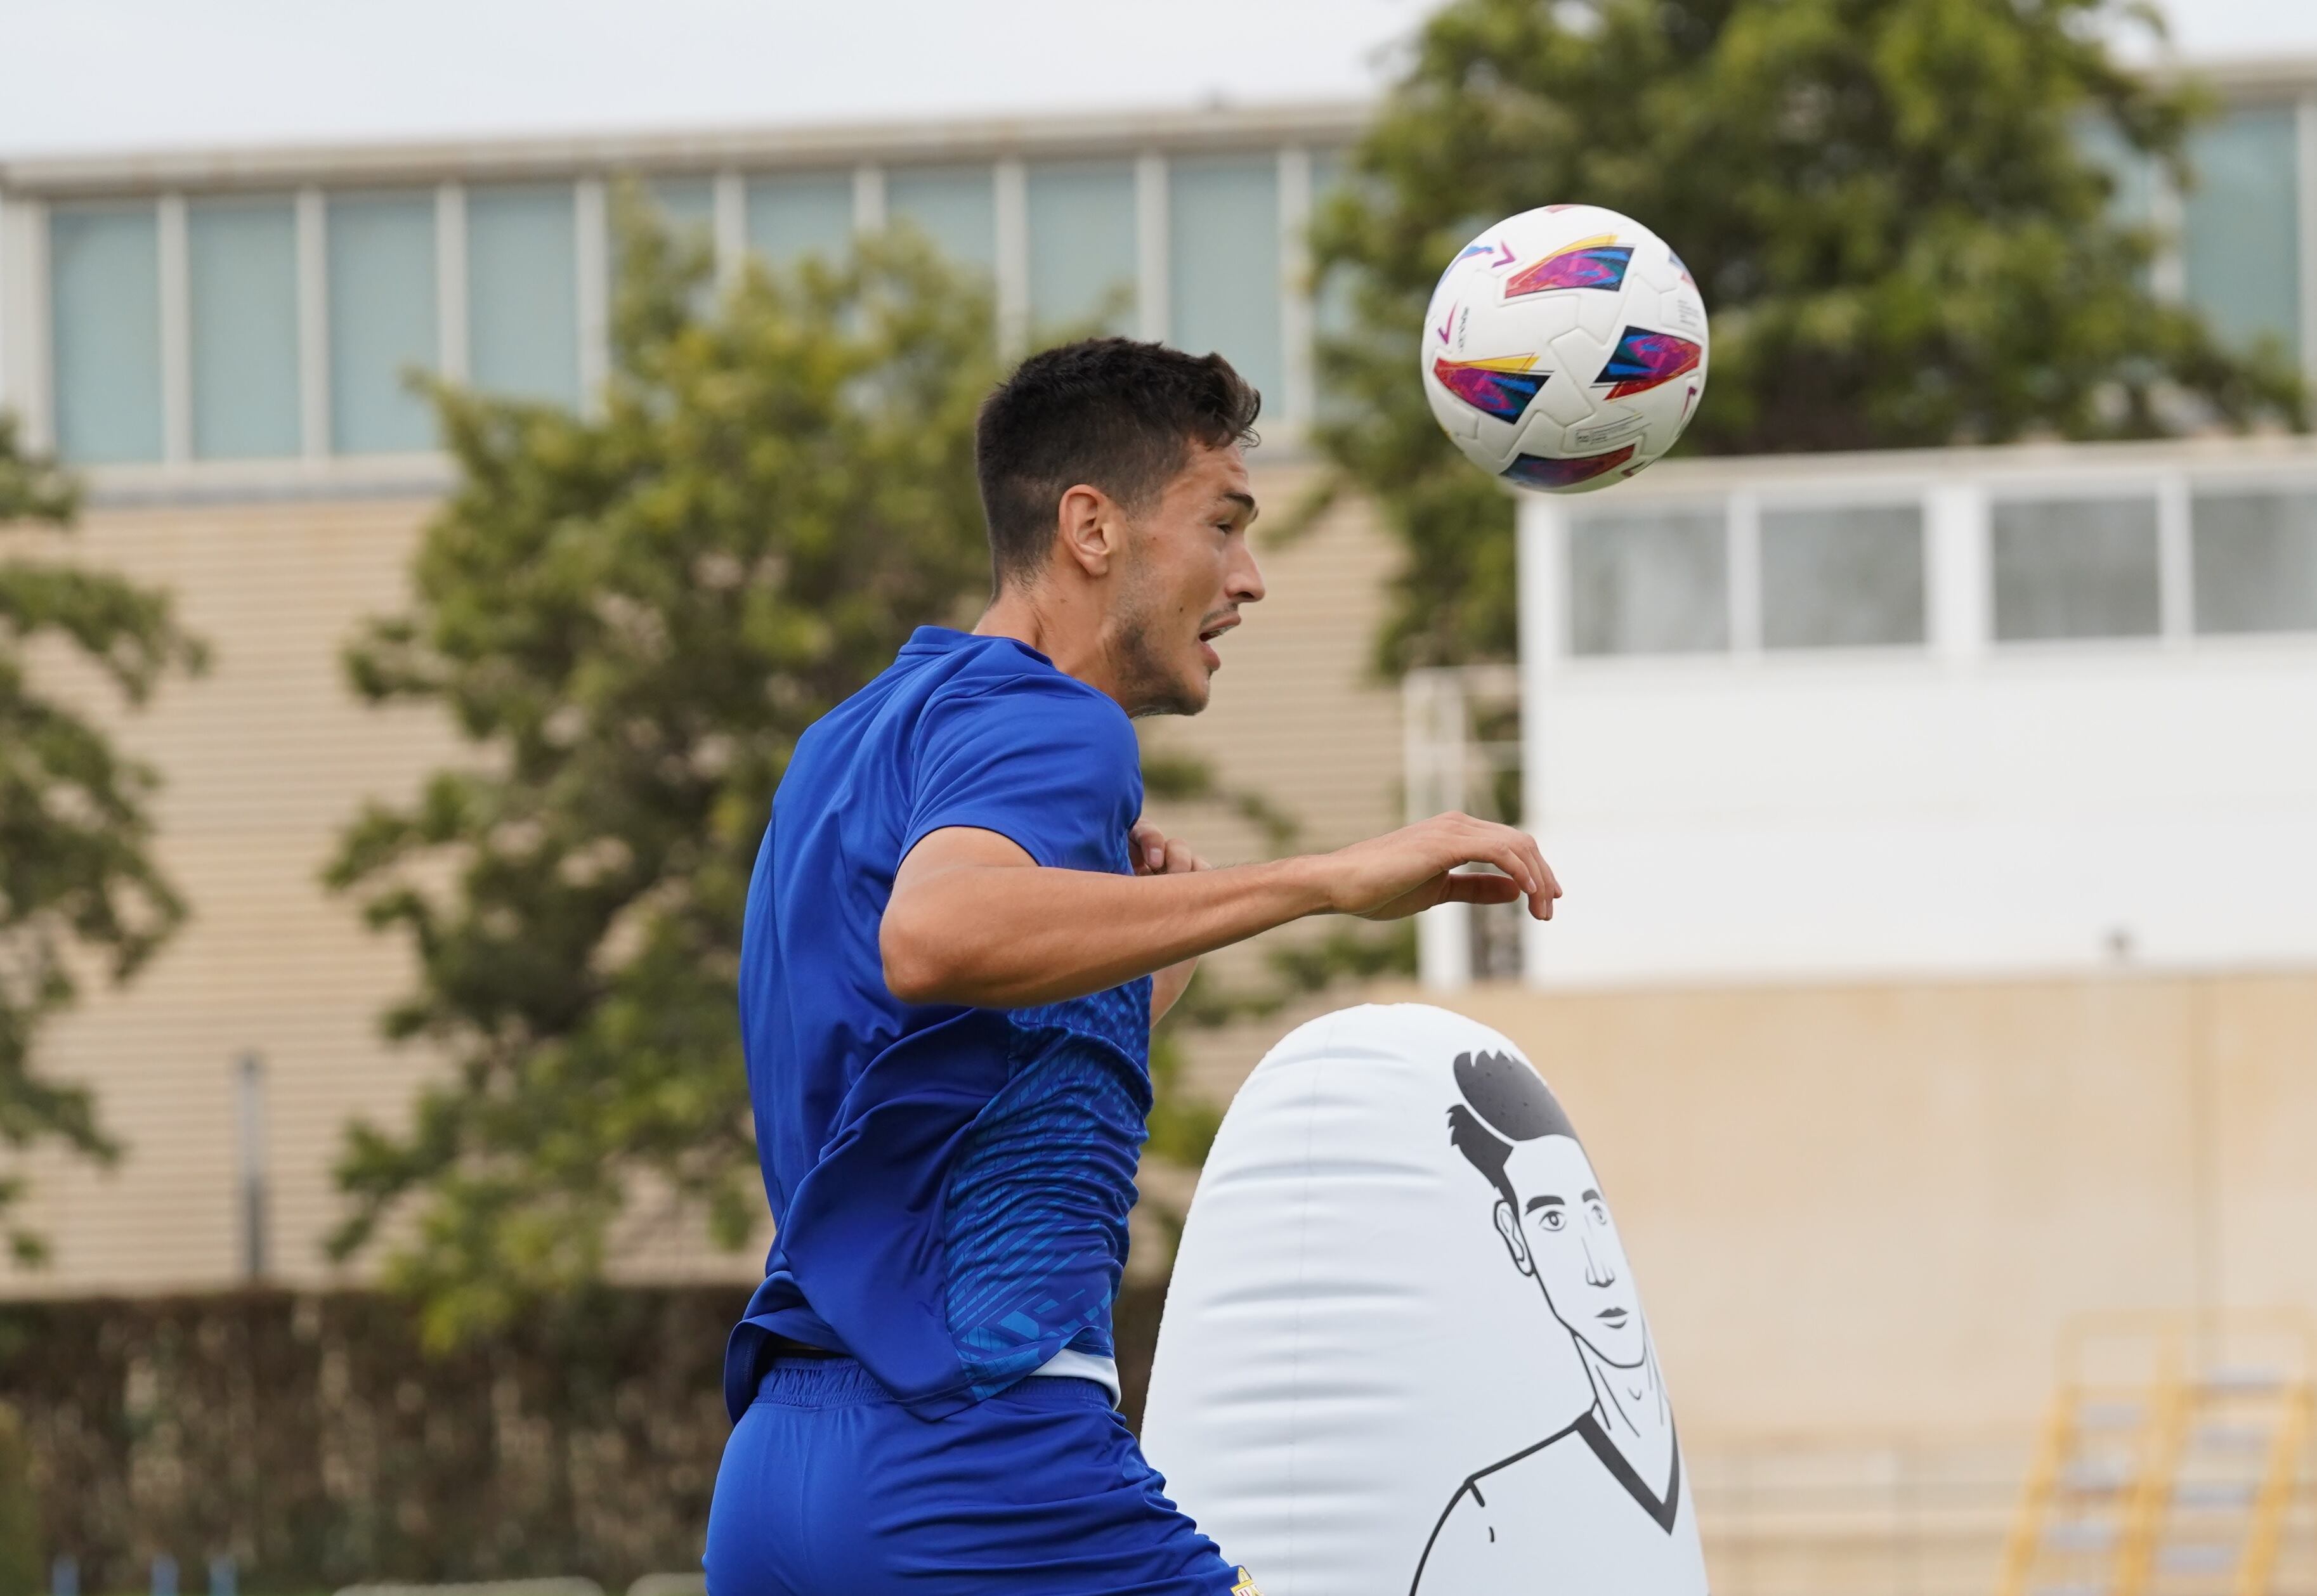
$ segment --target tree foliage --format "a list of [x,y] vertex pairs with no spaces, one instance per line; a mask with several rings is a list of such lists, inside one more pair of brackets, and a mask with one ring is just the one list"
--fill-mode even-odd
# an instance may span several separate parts
[[1428,415],[1411,361],[1427,296],[1455,247],[1497,218],[1551,201],[1605,204],[1652,226],[1679,252],[1703,288],[1713,326],[1713,379],[1684,447],[1708,452],[1765,452],[2143,436],[2202,424],[2301,424],[2303,398],[2280,350],[2225,350],[2194,314],[2150,292],[2154,235],[2117,218],[2110,174],[2085,151],[2096,132],[2189,183],[2183,140],[2204,103],[2194,89],[2127,73],[2105,41],[2138,13],[2117,0],[1455,0],[1421,30],[1409,69],[1355,156],[1355,182],[1320,216],[1314,257],[1356,307],[1357,330],[1321,350],[1333,412],[1320,436],[1339,476],[1379,499],[1408,553],[1382,652],[1388,668],[1509,654],[1514,638],[1511,507],[1501,489],[1456,455]]
[[[1219,1107],[1189,1088],[1183,1076],[1189,1059],[1186,1033],[1216,1030],[1244,1021],[1273,1019],[1294,1003],[1344,984],[1418,973],[1413,922],[1381,926],[1346,921],[1317,935],[1283,934],[1265,939],[1257,965],[1228,983],[1218,978],[1212,963],[1203,965],[1174,1007],[1154,1025],[1150,1056],[1154,1101],[1148,1122],[1146,1154],[1193,1171],[1203,1165],[1221,1121]],[[1154,753],[1146,749],[1143,763],[1146,794],[1151,798],[1218,810],[1256,829],[1270,858],[1293,853],[1301,839],[1302,825],[1261,792],[1221,784],[1207,762],[1183,753]],[[1163,1214],[1162,1222],[1176,1228],[1181,1215]]]
[[413,804],[371,806],[345,832],[328,879],[362,896],[371,923],[402,934],[417,958],[417,988],[387,1017],[389,1035],[433,1041],[456,1066],[422,1092],[407,1129],[353,1127],[339,1173],[353,1204],[334,1245],[350,1253],[407,1207],[388,1277],[426,1298],[430,1333],[445,1342],[600,1271],[617,1218],[643,1199],[672,1204],[737,1245],[761,1214],[734,1010],[746,884],[774,789],[802,730],[884,666],[917,623],[967,623],[987,593],[987,554],[971,463],[974,411],[997,376],[990,302],[909,239],[870,242],[847,263],[749,273],[715,307],[703,304],[707,261],[631,212],[624,218],[611,379],[588,415],[437,387],[434,397],[461,483],[423,537],[408,611],[370,626],[347,655],[353,683],[366,698],[439,703],[474,745],[474,759],[433,775]]
[[[0,557],[0,1146],[17,1153],[47,1140],[104,1162],[118,1155],[85,1088],[42,1075],[32,1053],[40,1027],[75,1002],[86,971],[103,968],[115,982],[129,979],[183,922],[187,907],[151,857],[156,771],[122,754],[98,725],[34,682],[31,650],[41,640],[63,645],[130,705],[143,704],[166,674],[200,670],[204,650],[176,622],[169,595],[109,574],[13,551]],[[22,450],[13,418],[0,414],[0,523],[12,523],[7,548],[25,551],[68,532],[78,505],[76,486],[53,460]],[[11,1251],[21,1262],[37,1262],[43,1251],[38,1235],[12,1224],[5,1232]],[[0,1176],[0,1220],[23,1192],[21,1176]]]

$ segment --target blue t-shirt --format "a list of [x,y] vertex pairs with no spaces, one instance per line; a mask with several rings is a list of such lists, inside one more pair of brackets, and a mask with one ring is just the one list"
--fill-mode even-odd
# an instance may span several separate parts
[[1064,1347],[1105,1358],[1148,1108],[1149,979],[1045,1007],[1005,1011],[899,1003],[884,983],[878,931],[899,861],[930,831],[964,825],[1005,834],[1042,866],[1125,874],[1143,790],[1132,725],[1116,703],[1018,641],[922,627],[880,676],[806,730],[781,783],[750,885],[741,955],[739,1009],[760,1161],[777,1232],[760,1285],[728,1349],[725,1395],[736,1419],[752,1399],[765,1341],[774,1333],[855,1357],[910,1410],[927,1419],[963,1409],[1038,1369]]

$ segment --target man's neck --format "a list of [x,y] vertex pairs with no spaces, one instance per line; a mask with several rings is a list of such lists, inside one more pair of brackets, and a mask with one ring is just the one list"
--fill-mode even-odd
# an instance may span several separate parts
[[974,635],[1013,638],[1045,655],[1061,673],[1086,682],[1116,700],[1120,697],[1102,640],[1100,618],[1069,595],[1055,593],[1044,581],[1026,587],[1007,582],[972,629]]

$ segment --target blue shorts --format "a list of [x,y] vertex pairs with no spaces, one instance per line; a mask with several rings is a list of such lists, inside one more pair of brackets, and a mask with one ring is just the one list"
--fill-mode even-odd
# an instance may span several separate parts
[[1242,1578],[1172,1502],[1102,1386],[1078,1378],[1029,1378],[962,1412],[933,1422],[912,1417],[852,1359],[784,1359],[774,1364],[728,1442],[714,1490],[704,1560],[710,1596],[1230,1596]]

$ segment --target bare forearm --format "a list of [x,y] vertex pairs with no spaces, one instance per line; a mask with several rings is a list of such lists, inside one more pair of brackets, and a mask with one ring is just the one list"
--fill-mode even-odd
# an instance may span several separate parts
[[[1145,975],[1166,972],[1154,992],[1154,1010],[1179,996],[1194,958],[1306,915],[1332,911],[1393,920],[1448,901],[1501,903],[1525,896],[1535,916],[1548,919],[1560,889],[1532,839],[1506,826],[1447,814],[1325,854],[1215,870],[1141,822],[1132,834],[1137,875],[1040,868],[1017,843],[997,833],[963,825],[929,832],[900,862],[879,932],[886,985],[903,1002],[999,1008],[1035,1006],[1104,990]],[[1459,874],[1470,865],[1486,865],[1501,873]]]
[[1138,877],[1050,869],[960,865],[917,883],[902,914],[890,911],[881,936],[889,985],[906,1001],[992,1007],[1028,1007],[1105,990],[1331,906],[1315,860],[1294,859],[1191,873]]

